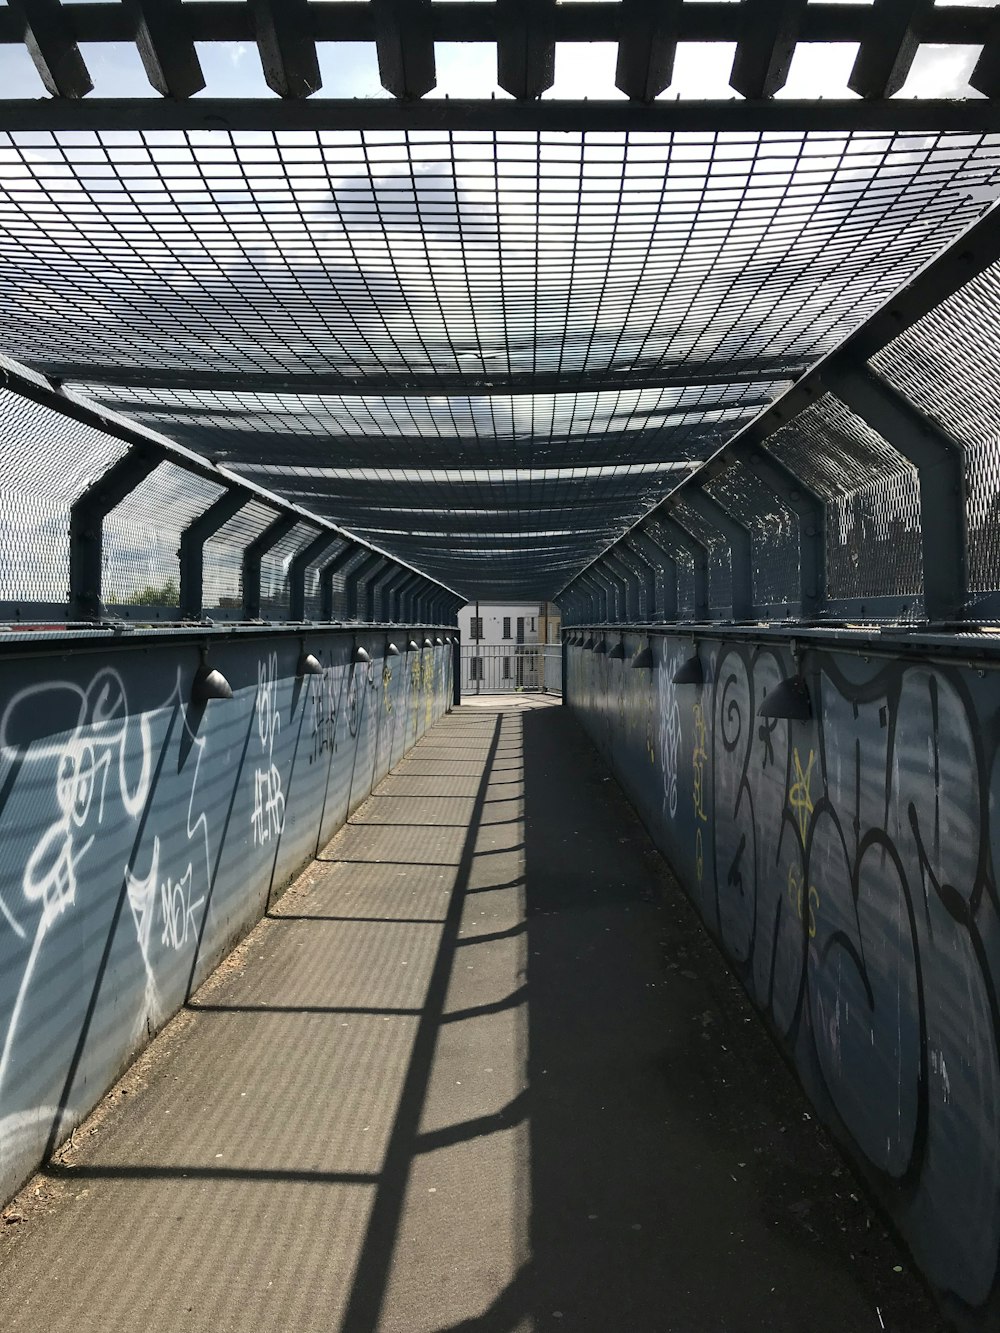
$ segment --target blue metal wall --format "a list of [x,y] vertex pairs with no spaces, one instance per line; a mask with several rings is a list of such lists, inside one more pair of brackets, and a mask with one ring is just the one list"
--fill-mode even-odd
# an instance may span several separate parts
[[[196,640],[165,636],[124,646],[78,644],[0,658],[0,1202],[8,1198],[94,1105],[133,1057],[262,914],[268,902],[335,832],[372,787],[452,702],[452,648],[444,645],[384,657],[385,635],[372,632],[222,636],[211,640],[209,663],[226,675],[235,696],[196,708],[188,702],[200,655]],[[323,675],[295,676],[302,647],[321,660]],[[370,651],[371,663],[352,662],[354,641]]]
[[[995,1328],[1000,1214],[1000,918],[994,864],[1000,830],[998,760],[1000,673],[918,656],[860,655],[843,641],[805,653],[814,719],[805,723],[759,717],[761,698],[796,669],[782,641],[754,643],[731,636],[700,641],[705,684],[677,685],[671,677],[692,651],[692,638],[654,637],[652,671],[579,647],[568,648],[568,700],[615,772],[703,918],[786,1051],[820,1114],[848,1147],[893,1217],[925,1274],[963,1324]],[[629,654],[647,640],[625,635]]]

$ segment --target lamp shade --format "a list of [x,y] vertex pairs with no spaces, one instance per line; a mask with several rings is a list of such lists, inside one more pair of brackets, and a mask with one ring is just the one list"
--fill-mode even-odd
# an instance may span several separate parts
[[221,672],[202,663],[196,672],[192,683],[191,700],[195,705],[203,705],[212,700],[231,699],[233,695],[232,687]]
[[366,663],[370,661],[370,655],[366,649],[360,646],[354,648],[353,659],[355,662]]
[[652,669],[655,664],[651,647],[649,643],[645,647],[638,650],[632,659],[631,665],[635,668],[639,668]]
[[700,685],[704,683],[704,671],[701,660],[696,652],[682,663],[673,676],[673,684],[693,684]]
[[398,647],[393,642],[387,642],[384,655],[387,657],[394,657],[400,655]]
[[764,698],[758,710],[758,716],[783,719],[805,721],[812,717],[811,702],[805,678],[800,674],[796,674],[780,681]]
[[610,650],[608,654],[609,659],[620,660],[624,660],[625,656],[625,649],[623,640],[619,640]]
[[324,668],[321,663],[313,654],[303,651],[300,655],[296,668],[296,676],[301,678],[307,675],[316,675],[323,674]]

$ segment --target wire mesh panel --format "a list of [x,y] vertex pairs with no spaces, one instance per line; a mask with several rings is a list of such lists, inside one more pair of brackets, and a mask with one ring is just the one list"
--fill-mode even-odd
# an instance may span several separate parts
[[67,605],[69,581],[69,519],[71,504],[109,467],[128,452],[128,445],[98,430],[79,423],[0,388],[0,602],[38,602]]
[[920,504],[917,470],[877,433],[829,393],[767,439],[767,448],[798,475],[806,487],[827,500],[827,596],[831,599],[922,595]]
[[799,525],[797,516],[783,504],[777,496],[739,461],[734,461],[725,471],[705,484],[705,491],[750,530],[753,565],[753,599],[756,606],[792,605],[799,601]]
[[172,608],[179,606],[180,578],[178,554],[181,532],[223,493],[223,487],[188,472],[169,461],[163,461],[110,512],[104,520],[102,598],[107,605],[119,608],[156,607]]
[[704,520],[701,516],[680,498],[672,503],[672,516],[707,548],[709,584],[709,607],[712,612],[723,613],[730,611],[732,606],[732,564],[729,544],[725,536]]
[[[268,468],[260,480],[322,509],[405,560],[476,589],[548,584],[538,567],[569,573],[595,555],[802,369],[828,350],[985,205],[997,190],[1000,140],[967,134],[735,132],[213,131],[10,133],[0,136],[0,337],[16,356],[182,434],[183,441],[242,468]],[[480,545],[453,553],[447,545],[456,520]]]
[[965,449],[966,463],[969,581],[970,592],[1000,590],[1000,265],[994,265],[947,299],[884,348],[870,361],[873,368]]
[[647,526],[654,535],[656,542],[668,552],[675,562],[677,582],[677,614],[679,619],[691,619],[695,612],[695,559],[689,548],[676,542],[664,528],[654,518],[647,521]]
[[203,556],[203,605],[207,611],[240,611],[243,606],[243,557],[246,549],[278,516],[277,511],[254,499],[244,506],[215,533],[205,544]]
[[304,612],[307,619],[318,619],[322,613],[321,574],[323,567],[338,556],[350,544],[343,539],[332,539],[330,544],[318,559],[308,566],[305,573],[305,585]]
[[266,619],[287,619],[289,611],[289,569],[294,556],[317,537],[319,529],[312,525],[300,522],[263,556],[261,564],[260,601],[261,616]]

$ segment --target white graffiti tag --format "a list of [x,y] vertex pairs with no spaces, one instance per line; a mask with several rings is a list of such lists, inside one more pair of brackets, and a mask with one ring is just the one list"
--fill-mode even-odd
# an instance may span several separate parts
[[258,733],[264,762],[257,767],[254,777],[254,804],[251,823],[255,845],[261,845],[282,832],[284,820],[285,804],[280,774],[273,760],[274,741],[280,731],[280,717],[277,705],[277,655],[273,652],[266,661],[258,665],[258,685],[256,703]]

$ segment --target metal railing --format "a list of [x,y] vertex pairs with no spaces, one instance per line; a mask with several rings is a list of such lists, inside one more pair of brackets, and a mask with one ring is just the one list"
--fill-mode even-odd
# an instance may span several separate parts
[[498,645],[463,645],[461,651],[461,689],[463,694],[478,695],[526,691],[562,693],[562,645],[523,644],[511,643]]

